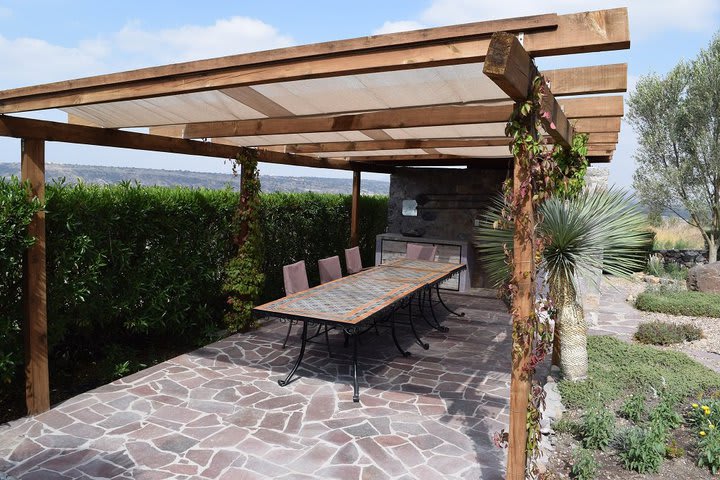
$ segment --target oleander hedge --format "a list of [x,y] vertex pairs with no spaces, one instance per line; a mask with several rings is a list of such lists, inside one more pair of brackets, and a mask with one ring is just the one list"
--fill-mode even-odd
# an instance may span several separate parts
[[[231,221],[238,201],[238,193],[231,190],[149,187],[124,183],[112,186],[54,184],[46,188],[48,310],[50,355],[52,360],[78,358],[79,352],[86,352],[85,359],[102,356],[108,345],[133,345],[142,347],[169,342],[184,342],[190,346],[202,343],[209,333],[221,328],[225,299],[222,293],[225,266],[233,254]],[[281,266],[301,259],[306,260],[311,284],[317,283],[317,259],[342,253],[348,242],[351,196],[345,195],[271,193],[261,196],[261,224],[265,247],[264,270],[267,278],[263,298],[272,299],[283,295]],[[27,203],[25,189],[16,179],[0,180],[0,379],[7,380],[18,373],[22,362],[20,326],[21,305],[20,288],[22,252],[30,240],[25,238],[27,222],[39,205]],[[375,236],[386,229],[387,197],[362,197],[361,202],[361,248],[364,262],[371,264]]]

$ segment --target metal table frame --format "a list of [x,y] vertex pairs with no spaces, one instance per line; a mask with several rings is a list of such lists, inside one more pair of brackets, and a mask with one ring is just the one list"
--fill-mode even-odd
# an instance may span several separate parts
[[[285,378],[277,381],[280,386],[285,386],[291,383],[303,359],[308,341],[308,325],[317,325],[340,328],[348,337],[352,337],[353,389],[353,401],[359,402],[357,348],[359,335],[374,327],[381,321],[388,320],[394,344],[403,356],[409,356],[410,352],[403,350],[397,338],[395,320],[393,313],[402,308],[408,307],[409,325],[418,344],[424,349],[428,349],[429,345],[420,339],[413,323],[412,308],[413,299],[417,298],[422,316],[430,326],[441,331],[448,331],[439,325],[433,309],[432,290],[434,286],[443,306],[447,308],[439,295],[438,285],[447,278],[467,267],[463,264],[451,264],[401,259],[366,270],[256,307],[252,310],[256,316],[269,316],[292,322],[303,322],[300,352],[291,370]],[[317,311],[313,312],[293,307],[293,305],[315,300],[324,297],[332,297],[333,290],[341,291],[347,287],[351,293],[364,283],[380,290],[387,289],[381,298],[369,297],[365,303],[346,306],[353,307],[346,312],[337,313]],[[422,312],[423,300],[425,292],[429,293],[430,306],[435,324],[431,324]]]

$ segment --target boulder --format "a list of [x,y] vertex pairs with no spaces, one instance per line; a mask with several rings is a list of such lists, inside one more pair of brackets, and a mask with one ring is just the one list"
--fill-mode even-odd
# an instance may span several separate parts
[[687,284],[688,290],[695,291],[716,293],[720,293],[720,262],[714,262],[714,263],[702,265],[698,265],[690,269],[688,273]]

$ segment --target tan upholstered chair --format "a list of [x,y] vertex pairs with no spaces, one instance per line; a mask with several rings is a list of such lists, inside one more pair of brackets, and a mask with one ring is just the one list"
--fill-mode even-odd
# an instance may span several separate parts
[[407,243],[406,258],[414,260],[418,260],[435,261],[435,257],[437,252],[437,246],[433,245],[424,245],[411,243]]

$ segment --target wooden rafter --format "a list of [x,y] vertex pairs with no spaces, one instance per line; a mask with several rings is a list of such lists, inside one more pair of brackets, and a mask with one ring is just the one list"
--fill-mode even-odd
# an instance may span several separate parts
[[[175,138],[87,126],[77,125],[0,115],[0,136],[93,145],[176,153],[221,158],[235,158],[243,147]],[[328,159],[268,151],[259,150],[259,160],[263,162],[302,166],[348,170],[357,170],[361,165],[341,159]],[[389,173],[386,168],[379,173]]]
[[530,30],[538,24],[538,16],[524,23],[523,19],[510,20],[504,26],[501,22],[435,29],[422,33],[380,36],[241,55],[61,82],[0,92],[0,113],[6,113],[154,97],[283,81],[466,63],[483,62],[490,42],[489,33],[500,30],[524,31],[525,48],[535,56],[556,55],[629,48],[627,9],[621,8],[552,17],[553,21],[540,22],[539,30]]
[[608,93],[622,93],[627,91],[627,64],[611,64],[598,66],[580,67],[541,71],[555,96],[578,95]]
[[[186,125],[182,128],[174,127],[156,129],[152,131],[166,134],[181,134],[185,138],[212,138],[261,135],[290,134],[402,128],[453,125],[495,123],[505,123],[512,112],[512,104],[472,104],[470,105],[459,105],[397,108],[361,113],[334,115],[318,115],[195,123]],[[570,118],[610,117],[623,115],[623,103],[620,95],[610,97],[570,99],[562,100],[561,105],[571,113]]]

